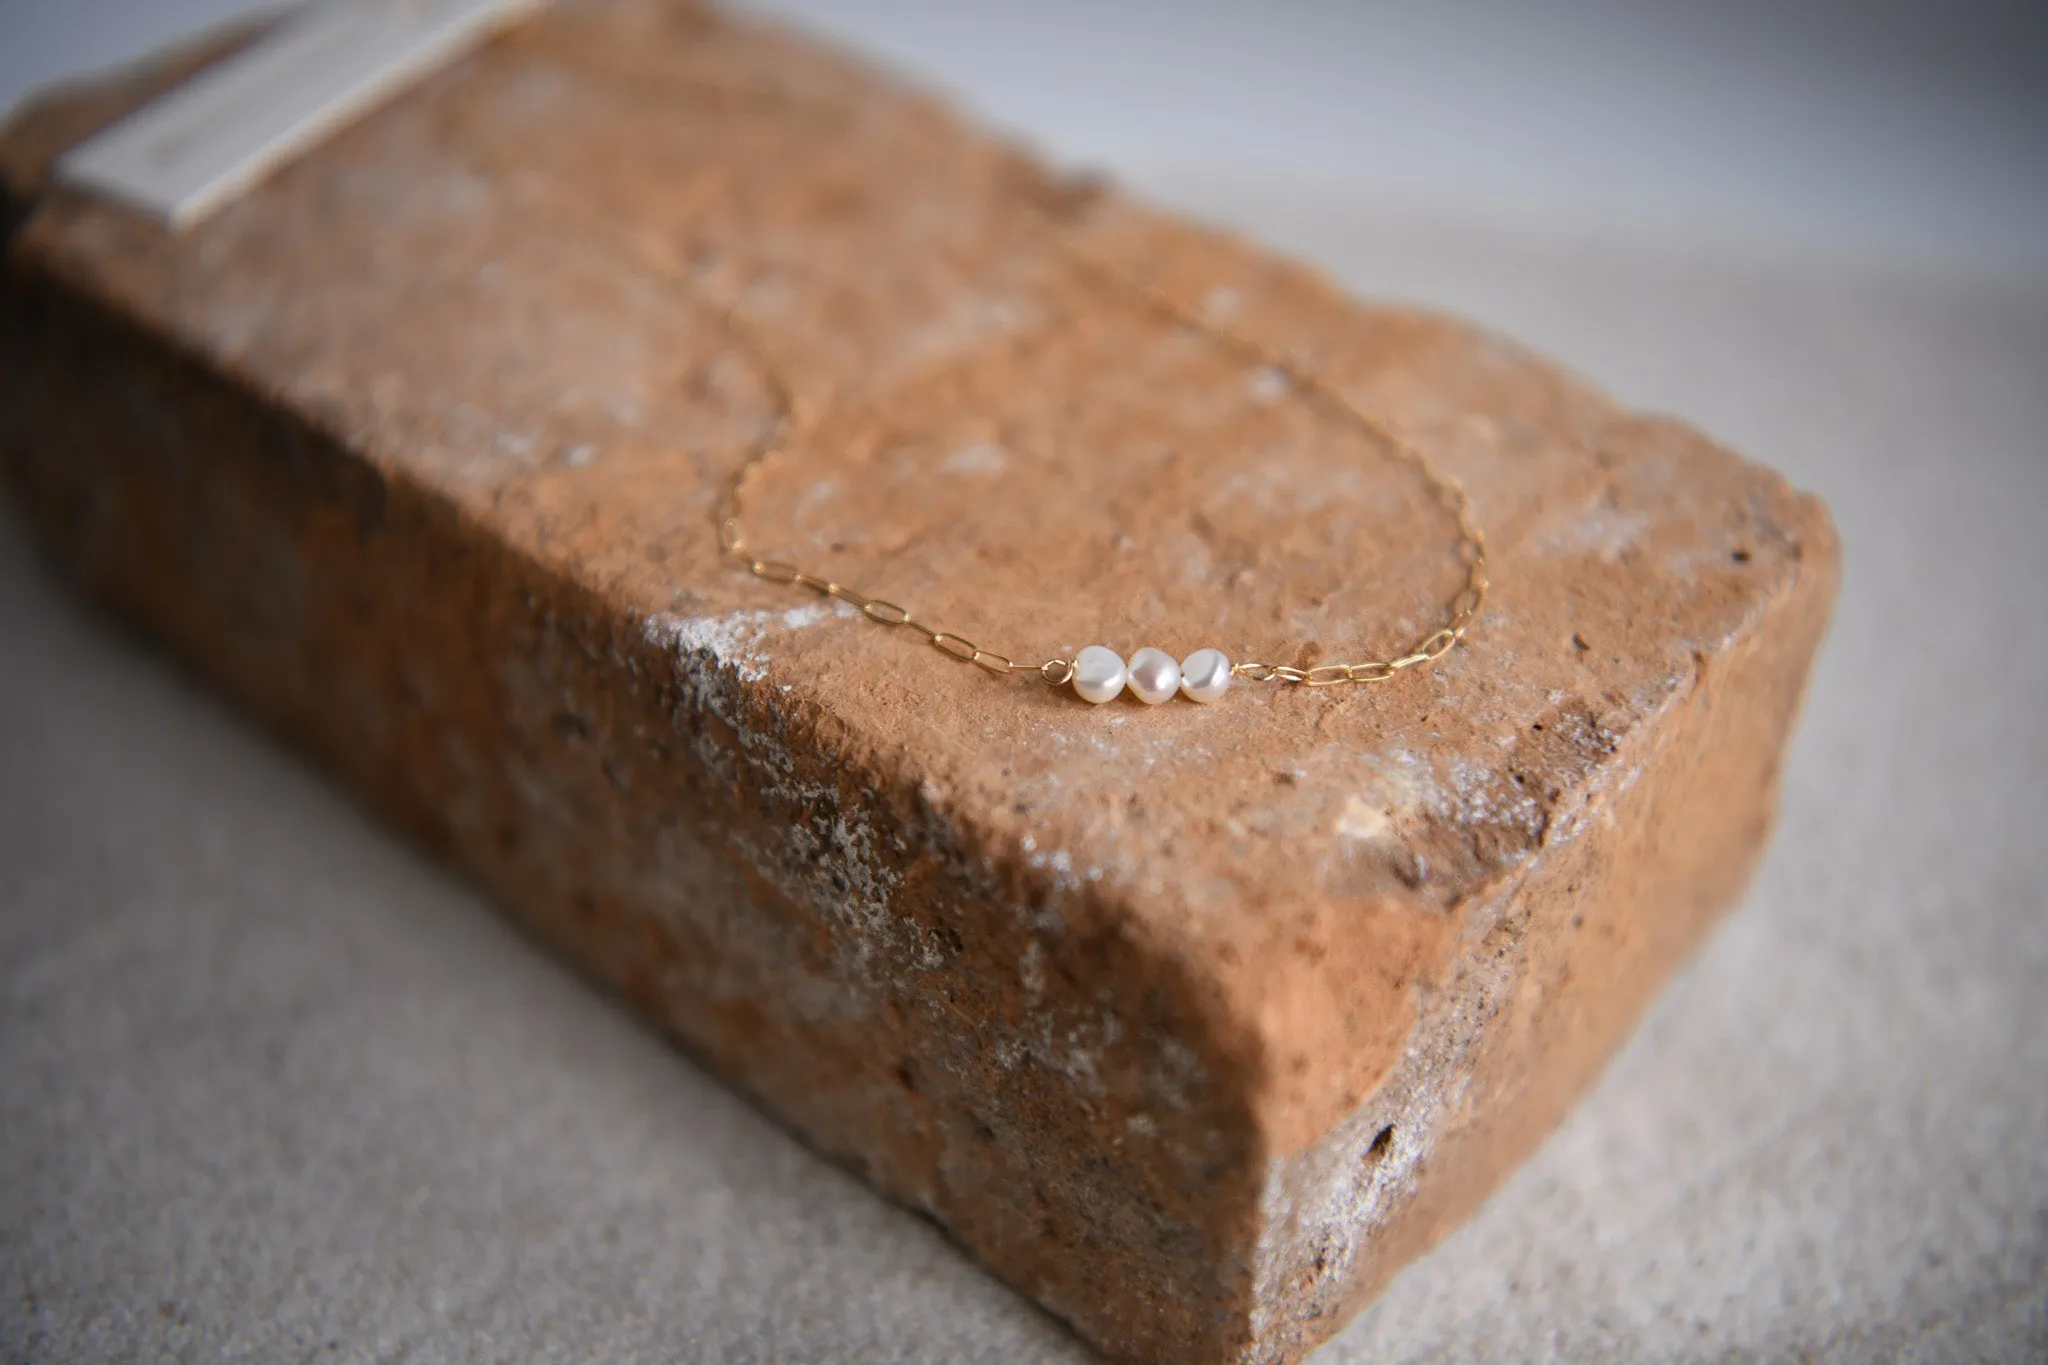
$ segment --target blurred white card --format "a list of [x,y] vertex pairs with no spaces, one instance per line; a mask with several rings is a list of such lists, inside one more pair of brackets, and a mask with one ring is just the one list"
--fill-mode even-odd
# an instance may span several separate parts
[[55,170],[59,181],[130,204],[176,228],[188,227],[259,181],[275,168],[504,26],[540,7],[544,0],[319,0],[246,49],[219,62],[60,157]]

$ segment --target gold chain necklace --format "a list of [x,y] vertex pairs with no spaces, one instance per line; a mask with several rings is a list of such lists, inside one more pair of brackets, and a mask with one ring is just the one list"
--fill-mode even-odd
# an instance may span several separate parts
[[[775,419],[731,477],[716,517],[720,550],[758,579],[808,590],[853,607],[875,624],[913,631],[941,653],[999,675],[1034,674],[1054,687],[1067,685],[1088,702],[1107,703],[1127,689],[1146,703],[1161,703],[1180,693],[1197,702],[1219,701],[1234,678],[1312,687],[1381,682],[1443,657],[1463,639],[1482,608],[1489,588],[1485,539],[1462,485],[1388,423],[1371,415],[1309,367],[1255,337],[1218,325],[1149,282],[1097,259],[1076,246],[1058,223],[1043,215],[1051,242],[1078,272],[1163,320],[1205,336],[1221,347],[1279,376],[1291,392],[1346,420],[1392,458],[1417,470],[1456,527],[1456,553],[1466,568],[1465,582],[1449,604],[1442,624],[1394,658],[1308,666],[1232,661],[1221,648],[1202,648],[1180,660],[1155,647],[1140,648],[1127,660],[1106,646],[1091,645],[1068,657],[1023,663],[919,618],[912,610],[791,562],[755,555],[742,526],[746,492],[757,474],[814,425],[816,415],[798,392],[768,338],[735,304],[707,299],[706,286],[689,271],[627,237],[620,244],[652,272],[680,286],[687,297],[717,309],[727,330],[754,361],[777,405]],[[518,192],[517,175],[491,175],[493,186]],[[482,159],[489,140],[470,135],[463,140]],[[681,82],[658,81],[665,93],[688,90]]]

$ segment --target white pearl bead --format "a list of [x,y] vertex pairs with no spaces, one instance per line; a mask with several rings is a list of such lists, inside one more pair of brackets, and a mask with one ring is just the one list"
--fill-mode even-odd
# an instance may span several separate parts
[[1231,662],[1222,651],[1212,648],[1202,648],[1189,655],[1180,665],[1180,688],[1189,698],[1197,702],[1207,703],[1219,700],[1227,690],[1231,677]]
[[1123,659],[1113,651],[1101,645],[1091,645],[1080,650],[1074,659],[1072,683],[1075,691],[1085,700],[1099,704],[1111,701],[1123,691],[1129,674]]
[[1131,691],[1147,704],[1157,704],[1167,701],[1175,695],[1181,684],[1181,667],[1171,655],[1157,648],[1147,647],[1138,650],[1129,661],[1128,680]]

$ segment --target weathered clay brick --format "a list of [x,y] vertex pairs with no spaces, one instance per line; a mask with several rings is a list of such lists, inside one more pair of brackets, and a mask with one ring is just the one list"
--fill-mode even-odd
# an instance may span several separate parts
[[[1324,1336],[1484,1197],[1580,1094],[1668,972],[1742,888],[1769,827],[1777,761],[1836,587],[1837,549],[1822,506],[1676,423],[1632,414],[1523,349],[1437,315],[1361,305],[1255,249],[1065,184],[857,66],[782,34],[640,0],[575,3],[430,80],[183,238],[45,186],[44,163],[155,78],[47,102],[0,139],[10,192],[0,420],[14,498],[52,557],[497,895],[524,923],[835,1157],[939,1221],[967,1250],[1117,1357],[1178,1362],[1289,1360]],[[1314,692],[1241,686],[1220,706],[1087,706],[1033,682],[990,678],[896,634],[733,572],[711,534],[716,493],[769,408],[713,312],[648,272],[644,252],[671,252],[741,289],[806,390],[831,397],[822,430],[761,482],[757,537],[1019,657],[1152,642],[1295,662],[1378,655],[1418,634],[1458,585],[1447,526],[1414,476],[1197,335],[1175,331],[1073,273],[1034,226],[1049,211],[1099,253],[1299,354],[1406,429],[1467,484],[1493,540],[1497,591],[1466,648],[1389,686]]]

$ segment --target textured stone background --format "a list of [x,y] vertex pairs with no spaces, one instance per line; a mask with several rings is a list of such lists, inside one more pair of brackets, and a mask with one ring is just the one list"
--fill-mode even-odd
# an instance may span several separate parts
[[[1628,402],[1676,411],[1829,498],[1846,544],[1845,589],[1786,778],[1783,826],[1752,896],[1666,995],[1596,1094],[1479,1218],[1412,1270],[1318,1361],[1783,1357],[2025,1360],[2048,1353],[2048,896],[2048,720],[2039,703],[2047,668],[2048,288],[2036,277],[1854,264],[1764,246],[1706,251],[1630,234],[1565,237],[1358,209],[1303,193],[1249,202],[1188,179],[1177,196],[1321,260],[1360,290],[1425,298],[1476,315],[1578,366]],[[1053,1360],[1084,1358],[1049,1321],[971,1267],[926,1226],[824,1165],[522,942],[485,906],[41,578],[8,529],[0,538],[0,1354],[27,1359]]]

